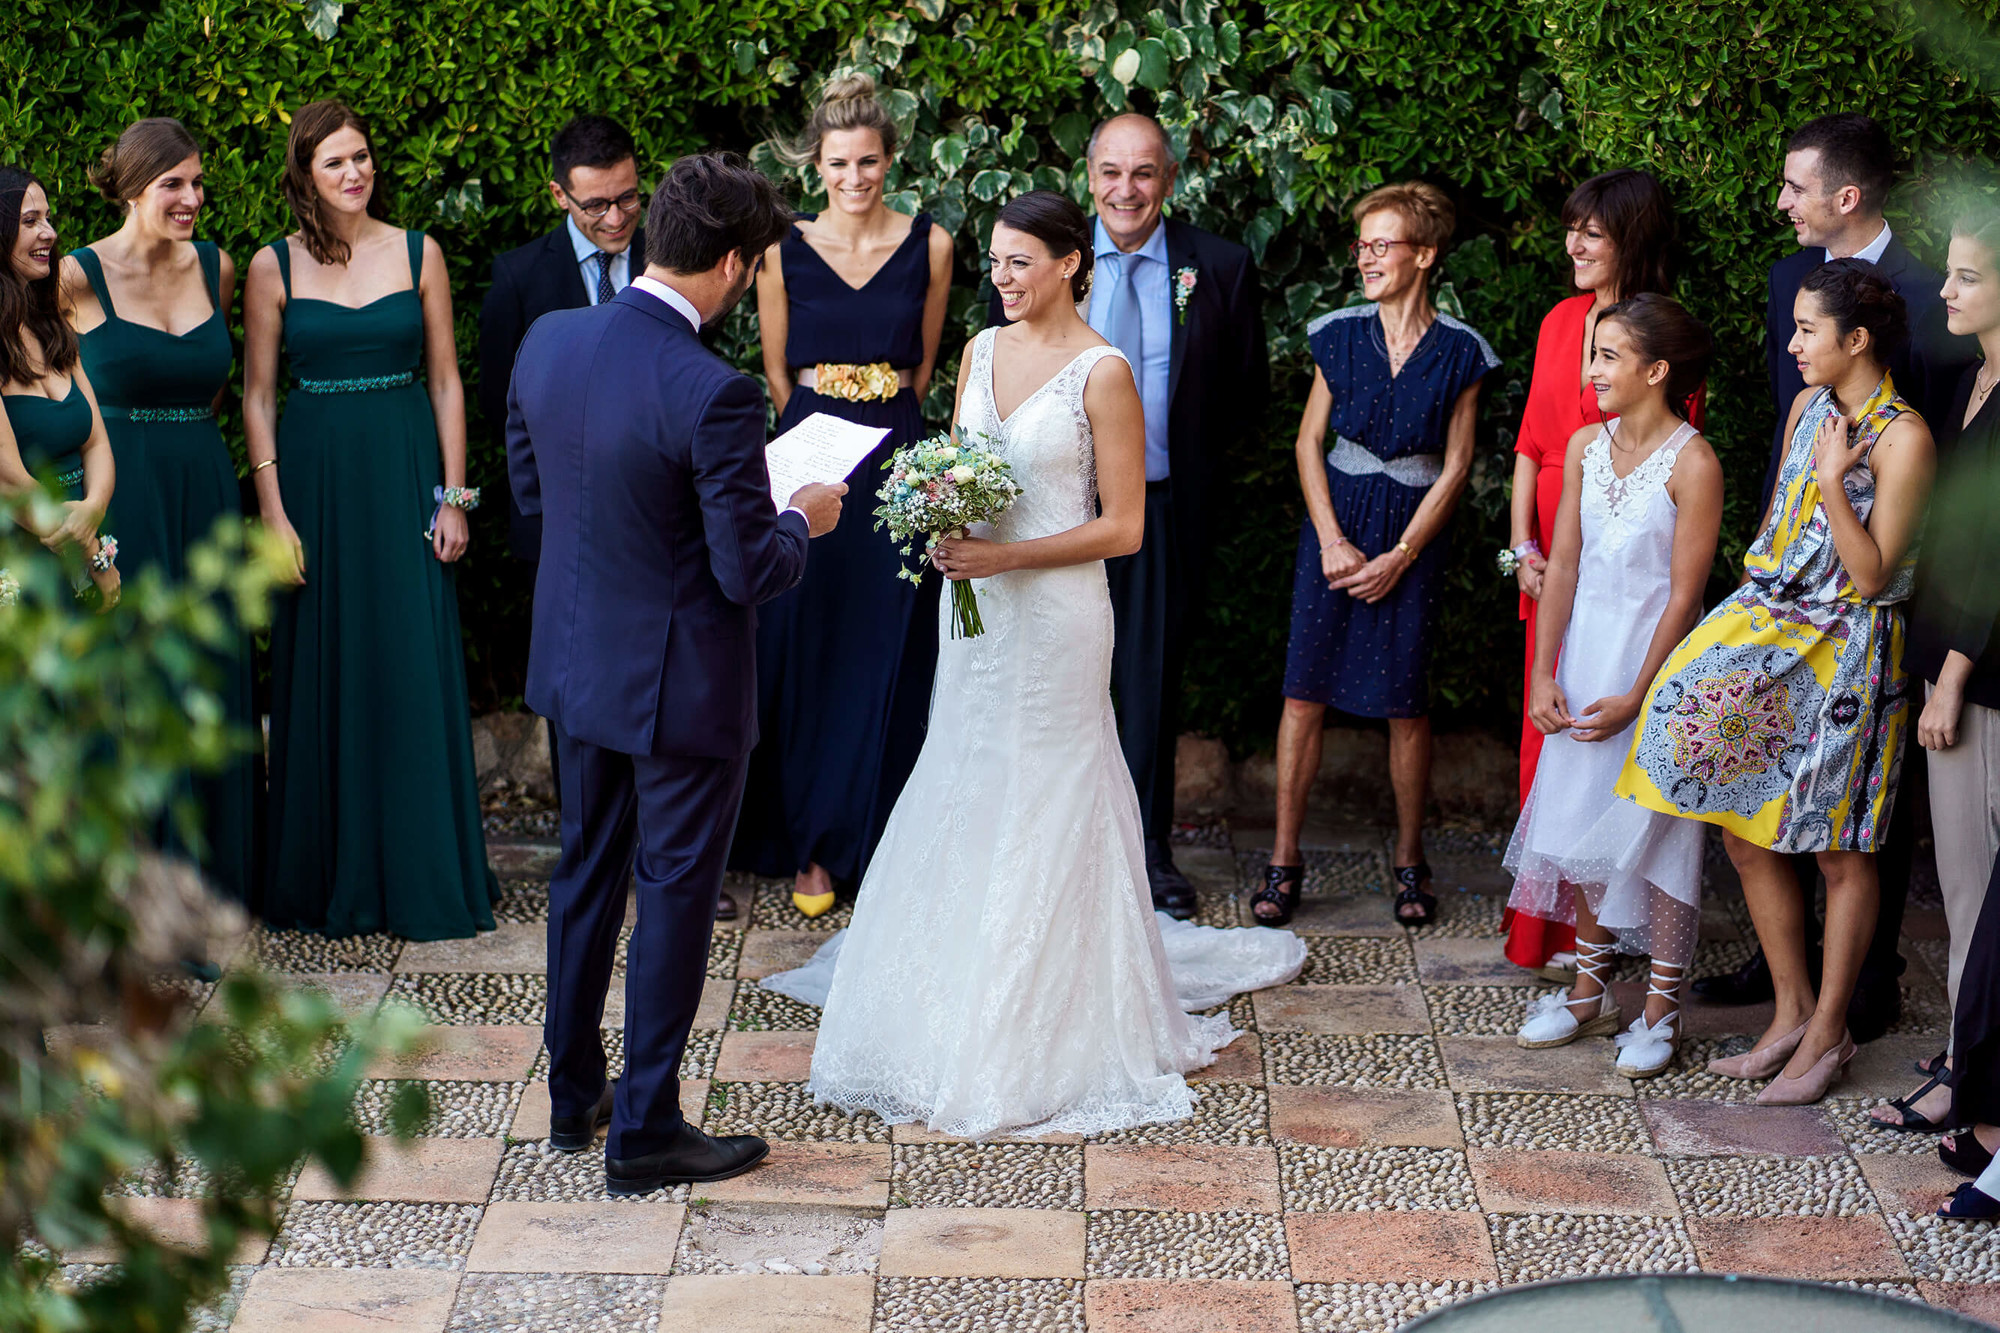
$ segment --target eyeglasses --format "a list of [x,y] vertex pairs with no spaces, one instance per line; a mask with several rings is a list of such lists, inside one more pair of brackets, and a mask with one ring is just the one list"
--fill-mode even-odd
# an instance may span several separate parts
[[640,193],[636,190],[629,190],[614,199],[604,199],[576,200],[565,191],[565,196],[577,209],[593,219],[603,217],[615,206],[624,214],[633,214],[639,205]]
[[1415,245],[1410,241],[1377,239],[1372,241],[1352,241],[1347,248],[1350,256],[1357,258],[1364,249],[1379,258],[1386,256],[1391,247],[1401,245]]

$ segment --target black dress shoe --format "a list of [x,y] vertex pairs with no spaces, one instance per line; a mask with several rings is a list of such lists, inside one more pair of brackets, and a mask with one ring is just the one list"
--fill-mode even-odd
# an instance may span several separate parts
[[1756,951],[1746,963],[1732,972],[1698,978],[1692,984],[1694,992],[1715,1005],[1742,1005],[1768,1002],[1774,998],[1774,986],[1765,957],[1761,949]]
[[674,1143],[660,1151],[633,1159],[606,1159],[606,1188],[613,1195],[642,1195],[673,1184],[718,1181],[740,1175],[761,1162],[770,1151],[765,1139],[748,1135],[713,1137],[683,1122]]
[[726,891],[719,894],[715,920],[722,921],[735,921],[738,916],[738,906],[733,896]]
[[1198,905],[1194,886],[1174,864],[1169,850],[1163,844],[1149,843],[1147,847],[1147,875],[1153,904],[1156,910],[1164,912],[1176,920],[1190,920],[1196,915]]
[[1902,1011],[1900,988],[1893,980],[1871,984],[1858,984],[1852,996],[1848,1009],[1848,1026],[1851,1037],[1858,1044],[1870,1042],[1882,1036],[1901,1019]]
[[578,1152],[590,1147],[595,1140],[597,1130],[610,1122],[614,1102],[615,1080],[608,1081],[595,1107],[589,1112],[567,1116],[551,1116],[549,1140],[553,1149],[568,1153]]

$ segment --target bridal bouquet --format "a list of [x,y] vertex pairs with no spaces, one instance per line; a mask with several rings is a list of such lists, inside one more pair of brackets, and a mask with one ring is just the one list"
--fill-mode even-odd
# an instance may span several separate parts
[[[1013,478],[1011,466],[991,448],[992,438],[982,433],[955,429],[905,446],[892,454],[887,479],[876,495],[884,502],[875,510],[877,530],[886,527],[907,557],[920,536],[927,551],[947,537],[964,537],[972,523],[990,523],[1010,508],[1022,489]],[[952,581],[953,638],[978,636],[984,630],[971,580]],[[899,576],[920,584],[922,570],[899,569]]]

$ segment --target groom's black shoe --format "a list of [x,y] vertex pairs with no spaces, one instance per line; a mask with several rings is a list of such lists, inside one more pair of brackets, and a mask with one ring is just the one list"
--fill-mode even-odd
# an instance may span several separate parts
[[673,1143],[664,1150],[632,1159],[606,1159],[606,1188],[613,1195],[641,1195],[673,1184],[718,1181],[739,1175],[758,1165],[770,1151],[767,1142],[759,1137],[746,1135],[719,1137],[710,1136],[683,1122]]
[[611,1121],[616,1080],[608,1081],[595,1107],[590,1112],[567,1116],[551,1116],[549,1140],[553,1149],[568,1153],[583,1151],[595,1141],[597,1130]]
[[1197,901],[1194,886],[1175,865],[1168,847],[1163,843],[1149,842],[1146,846],[1148,880],[1154,907],[1177,920],[1190,920],[1197,914]]

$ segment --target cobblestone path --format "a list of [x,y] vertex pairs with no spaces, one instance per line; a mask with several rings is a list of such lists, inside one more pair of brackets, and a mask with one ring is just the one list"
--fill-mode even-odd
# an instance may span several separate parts
[[[1547,986],[1502,961],[1495,935],[1507,884],[1497,854],[1505,835],[1448,832],[1431,843],[1445,905],[1439,926],[1413,934],[1391,924],[1383,837],[1360,829],[1322,835],[1297,924],[1312,952],[1300,981],[1232,1004],[1244,1036],[1200,1077],[1201,1107],[1193,1122],[1094,1138],[969,1144],[815,1108],[803,1093],[818,1012],[760,990],[755,979],[802,960],[848,911],[803,923],[779,885],[735,885],[749,921],[717,931],[700,1016],[683,1070],[686,1110],[713,1132],[758,1131],[775,1141],[768,1165],[738,1180],[618,1202],[603,1194],[601,1152],[549,1153],[541,1046],[547,846],[495,846],[506,893],[500,930],[473,941],[426,944],[256,934],[250,951],[351,1004],[413,1003],[449,1029],[446,1047],[369,1082],[360,1112],[377,1130],[398,1078],[427,1081],[437,1114],[411,1150],[384,1145],[352,1197],[313,1170],[298,1179],[276,1241],[244,1256],[230,1294],[208,1321],[244,1333],[702,1330],[706,1333],[1083,1330],[1249,1333],[1387,1329],[1450,1300],[1503,1285],[1570,1274],[1702,1268],[1847,1281],[2000,1319],[2000,1237],[1929,1215],[1957,1180],[1936,1161],[1931,1137],[1871,1132],[1865,1109],[1914,1085],[1910,1064],[1943,1044],[1944,926],[1934,894],[1911,904],[1904,1024],[1864,1050],[1833,1097],[1816,1108],[1755,1109],[1755,1088],[1702,1073],[1709,1055],[1741,1049],[1768,1018],[1764,1009],[1694,1008],[1682,1056],[1668,1076],[1636,1085],[1614,1074],[1608,1041],[1527,1053],[1512,1042],[1525,1002]],[[1265,859],[1239,834],[1239,846],[1182,849],[1211,924],[1243,924],[1241,897]],[[1746,956],[1748,923],[1740,898],[1717,889],[1706,906],[1698,975]],[[622,971],[604,1037],[618,1068]],[[1644,985],[1634,965],[1619,986],[1629,1014]],[[169,1228],[179,1200],[142,1201]]]

